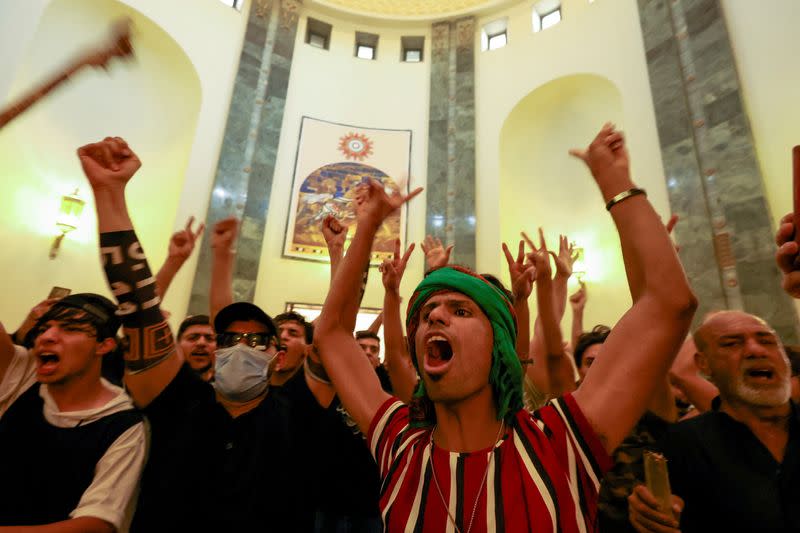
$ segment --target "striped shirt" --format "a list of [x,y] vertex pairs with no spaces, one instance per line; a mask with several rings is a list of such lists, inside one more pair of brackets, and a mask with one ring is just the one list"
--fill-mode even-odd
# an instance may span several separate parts
[[[581,532],[596,531],[598,489],[603,473],[612,466],[611,459],[571,395],[565,395],[533,413],[521,410],[514,416],[512,427],[494,447],[470,453],[452,453],[431,443],[431,429],[410,428],[408,407],[395,398],[386,401],[373,418],[368,437],[371,451],[379,466],[381,481],[380,507],[387,532],[418,532],[455,533],[456,529],[447,512],[456,520],[459,532],[466,533],[475,509],[473,523],[469,533],[516,532]],[[479,492],[488,464],[485,486]],[[490,452],[494,458],[488,465]]]

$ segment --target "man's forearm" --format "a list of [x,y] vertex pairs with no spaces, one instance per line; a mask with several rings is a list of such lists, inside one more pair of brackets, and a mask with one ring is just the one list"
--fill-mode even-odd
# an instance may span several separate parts
[[10,365],[15,353],[14,343],[10,335],[6,331],[2,323],[0,323],[0,383],[2,383],[5,373]]
[[[321,315],[316,327],[322,330],[328,327],[334,328],[341,327],[345,329],[354,320],[355,316],[344,316],[349,311],[349,315],[354,315],[353,311],[352,300],[357,298],[362,284],[364,270],[368,267],[369,255],[377,229],[368,224],[358,224],[355,235],[349,247],[348,252],[339,265],[336,276],[325,302],[325,308],[330,311]],[[357,307],[353,310],[357,313]],[[352,333],[352,325],[349,332]]]
[[571,332],[571,347],[573,352],[577,344],[578,339],[584,330],[583,323],[583,313],[584,311],[582,307],[577,308],[573,308],[573,312]]
[[332,286],[339,266],[343,257],[343,251],[341,247],[337,246],[332,246],[328,248],[329,252],[330,266],[330,282]]
[[[614,206],[610,212],[619,234],[623,256],[626,264],[632,296],[637,300],[644,292],[656,296],[665,303],[674,302],[682,306],[691,291],[673,245],[658,215],[644,195],[637,195],[628,198]],[[634,187],[629,177],[614,176],[609,178],[598,177],[597,181],[606,202],[621,192]]]
[[396,396],[406,403],[410,402],[416,383],[416,373],[411,363],[403,334],[402,323],[400,311],[400,297],[398,293],[392,290],[386,290],[384,298],[384,334],[386,367]]
[[170,328],[164,320],[159,307],[160,299],[156,291],[156,280],[152,275],[143,250],[134,231],[130,230],[100,233],[100,243],[104,269],[109,284],[119,304],[117,313],[130,340],[130,347],[126,354],[126,367],[130,372],[137,373],[156,365],[169,355],[175,346]]
[[173,256],[168,256],[164,263],[156,275],[156,289],[159,296],[162,300],[175,276],[184,263],[183,259]]
[[530,314],[528,302],[526,298],[515,298],[514,305],[514,309],[517,317],[518,329],[515,346],[518,357],[522,360],[528,360],[530,345]]
[[553,283],[548,277],[544,277],[536,282],[536,286],[538,313],[541,323],[545,348],[547,354],[557,354],[563,352],[562,336],[556,315],[556,311],[553,299]]
[[211,282],[209,294],[210,314],[210,318],[213,324],[214,318],[220,310],[233,302],[232,286],[235,255],[232,251],[228,250],[219,251],[217,250],[212,250]]
[[123,188],[95,188],[93,192],[96,208],[98,223],[98,229],[99,233],[130,230],[134,228],[129,215],[125,198],[125,192]]
[[552,282],[553,299],[556,321],[560,324],[565,314],[568,295],[568,284],[569,278],[568,276],[557,273]]

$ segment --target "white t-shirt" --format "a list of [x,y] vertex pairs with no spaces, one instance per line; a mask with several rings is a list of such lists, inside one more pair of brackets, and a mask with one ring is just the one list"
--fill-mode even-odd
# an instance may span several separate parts
[[[83,494],[77,506],[70,514],[70,518],[87,517],[96,517],[114,525],[119,533],[128,532],[135,509],[140,480],[147,453],[148,435],[145,423],[141,421],[123,432],[111,445],[96,465],[93,481]],[[115,413],[133,408],[132,400],[123,389],[101,379],[102,385],[114,393],[114,397],[101,407],[79,411],[64,412],[59,410],[46,385],[40,386],[40,395],[44,402],[43,414],[47,422],[57,427],[67,428],[88,424]],[[17,398],[36,382],[36,362],[24,347],[15,346],[15,354],[0,384],[0,418]]]

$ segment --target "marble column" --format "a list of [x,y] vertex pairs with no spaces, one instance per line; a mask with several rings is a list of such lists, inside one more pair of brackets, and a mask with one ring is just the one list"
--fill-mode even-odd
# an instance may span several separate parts
[[475,221],[475,95],[474,91],[475,65],[475,21],[474,16],[433,24],[432,39],[428,153],[426,233],[439,237],[444,243],[456,245],[450,262],[474,268],[476,263]]
[[[286,99],[301,2],[297,0],[255,0],[250,12],[219,160],[206,219],[209,226],[220,219],[234,215],[241,219],[233,283],[234,301],[252,301],[257,278],[277,152]],[[207,245],[201,249],[189,305],[189,314],[208,313],[211,253]]]
[[798,342],[797,314],[791,300],[780,288],[780,276],[774,261],[773,228],[748,118],[744,108],[735,60],[719,0],[637,0],[671,209],[682,218],[675,231],[682,262],[700,302],[695,324],[709,311],[724,309],[740,309],[763,317],[778,331],[785,342]]

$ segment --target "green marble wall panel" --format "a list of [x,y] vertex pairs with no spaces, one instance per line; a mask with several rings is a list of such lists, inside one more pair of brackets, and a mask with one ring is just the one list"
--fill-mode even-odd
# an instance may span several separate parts
[[439,237],[444,243],[456,245],[450,261],[475,269],[475,94],[474,90],[475,82],[475,17],[466,17],[456,20],[433,24],[432,40],[427,189],[426,233]]
[[[208,210],[205,219],[209,225],[232,214],[241,219],[234,272],[233,289],[234,301],[252,301],[257,278],[280,133],[284,112],[300,6],[300,0],[261,0],[253,5],[250,11],[222,145]],[[189,314],[209,313],[208,299],[211,257],[209,248],[205,245],[200,253],[189,305]]]
[[780,276],[774,262],[773,228],[748,119],[744,107],[733,53],[719,0],[638,0],[641,27],[645,45],[649,76],[671,209],[683,219],[676,229],[676,238],[681,247],[680,257],[701,304],[694,322],[700,321],[706,312],[719,309],[742,309],[765,318],[787,342],[797,342],[798,334],[796,311],[790,299],[780,288]]

